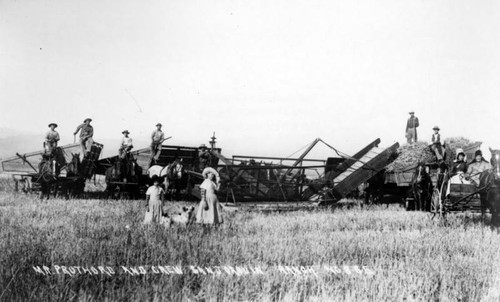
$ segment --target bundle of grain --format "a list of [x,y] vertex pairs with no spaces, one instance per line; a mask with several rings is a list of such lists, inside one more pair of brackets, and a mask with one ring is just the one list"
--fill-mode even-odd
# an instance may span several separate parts
[[464,149],[470,145],[474,144],[475,142],[463,137],[452,137],[450,138],[446,138],[444,142],[447,149],[455,151],[458,148]]
[[403,171],[418,164],[420,162],[430,162],[435,160],[435,157],[431,151],[428,143],[424,142],[417,142],[413,144],[407,144],[402,146],[398,148],[395,160],[385,168],[388,172],[398,172]]

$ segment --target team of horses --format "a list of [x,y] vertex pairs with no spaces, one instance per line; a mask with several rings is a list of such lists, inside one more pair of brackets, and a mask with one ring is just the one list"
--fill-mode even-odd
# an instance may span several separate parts
[[106,169],[105,175],[106,187],[106,191],[110,196],[114,196],[118,197],[121,193],[137,192],[137,190],[128,190],[128,186],[138,186],[140,182],[142,175],[142,168],[138,165],[136,160],[131,153],[127,153],[124,158],[119,158],[114,162],[112,166]]
[[[68,162],[66,161],[66,157],[63,150],[60,148],[54,148],[51,152],[42,156],[42,159],[38,166],[38,174],[36,182],[40,184],[41,193],[40,196],[41,199],[48,199],[52,195],[55,197],[59,193],[63,194],[66,198],[73,197],[77,197],[84,192],[85,180],[81,178],[82,171],[81,166],[80,155],[77,153],[71,153],[72,159]],[[62,170],[66,170],[66,176],[62,182],[60,175]]]
[[[400,202],[408,197],[414,200],[414,204],[408,208],[419,211],[431,211],[432,196],[434,187],[428,166],[423,163],[419,163],[415,169],[413,175],[409,188],[386,185],[385,180],[385,172],[382,171],[373,176],[359,191],[357,196],[365,198],[365,202],[377,204],[381,203]],[[480,198],[480,207],[483,219],[487,210],[489,210],[492,216],[491,223],[496,226],[500,226],[500,150],[494,150],[490,148],[491,158],[490,163],[494,169],[485,171],[480,174],[479,181],[476,191]],[[439,171],[436,185],[439,189],[445,181],[445,176],[449,171],[448,167],[443,161],[437,168]],[[405,198],[398,198],[398,196],[404,196]],[[442,194],[446,195],[446,191],[442,192]],[[444,200],[446,196],[442,196]]]
[[[492,216],[492,224],[496,225],[500,224],[499,218],[500,208],[500,150],[494,150],[490,148],[491,156],[490,163],[494,169],[485,171],[480,174],[479,181],[477,188],[477,193],[479,194],[481,203],[480,207],[483,218],[487,210],[489,210]],[[415,202],[415,209],[429,211],[431,206],[430,202],[433,186],[429,172],[423,164],[419,164],[416,169],[414,178],[411,184],[411,189],[410,193],[413,195]],[[438,187],[442,186],[443,177],[447,170],[446,165],[442,165],[438,168],[441,170],[440,177],[437,182]]]

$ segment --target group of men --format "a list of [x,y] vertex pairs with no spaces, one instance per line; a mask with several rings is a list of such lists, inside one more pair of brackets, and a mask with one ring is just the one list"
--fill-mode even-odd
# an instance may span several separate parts
[[[407,122],[405,133],[408,145],[417,142],[418,138],[417,133],[417,129],[419,126],[419,119],[415,115],[415,111],[409,111],[410,116]],[[434,133],[432,134],[431,143],[432,141],[431,148],[439,162],[442,161],[444,157],[444,151],[445,151],[441,142],[441,137],[439,133],[440,129],[438,126],[434,126],[433,129]]]
[[[152,132],[151,136],[150,153],[150,161],[153,165],[158,160],[161,153],[162,147],[163,142],[170,138],[165,138],[164,132],[162,130],[162,126],[161,122],[156,124],[156,129]],[[133,147],[132,139],[128,130],[122,131],[123,136],[120,147],[118,151],[118,154],[121,159],[124,159],[129,154]]]
[[[90,147],[92,146],[93,142],[93,127],[89,124],[93,119],[87,118],[75,129],[74,136],[76,136],[80,131],[80,136],[79,140],[83,155],[90,151]],[[46,133],[45,140],[43,145],[46,153],[51,154],[56,147],[60,138],[59,133],[55,129],[59,126],[55,123],[51,123],[47,126],[51,129]]]
[[[93,142],[93,128],[90,124],[93,120],[90,118],[86,118],[76,129],[74,133],[75,137],[79,132],[80,134],[79,140],[83,156],[89,152]],[[151,133],[150,156],[150,161],[152,165],[157,163],[161,153],[163,142],[171,137],[165,138],[161,123],[156,123],[156,129]],[[55,123],[51,123],[47,126],[50,128],[45,137],[44,148],[46,154],[52,154],[52,152],[57,146],[60,139],[60,135],[55,129],[59,126]],[[125,159],[133,148],[133,141],[128,130],[122,131],[123,137],[120,146],[118,150],[118,154],[121,159]],[[199,148],[199,152],[198,156],[199,160],[199,169],[203,170],[206,167],[210,165],[211,155],[206,145],[202,144]]]
[[[94,130],[91,124],[92,120],[91,118],[87,118],[75,129],[74,136],[80,133],[79,140],[83,156],[85,156],[90,151],[93,141]],[[163,124],[158,123],[151,136],[151,158],[153,161],[157,161],[161,152],[161,148],[162,144],[165,140],[163,131],[161,129]],[[57,146],[60,139],[60,135],[55,129],[59,126],[55,123],[51,123],[47,126],[51,129],[46,133],[43,146],[46,154],[51,154]],[[133,149],[133,142],[128,130],[122,131],[123,137],[118,151],[119,157],[123,159]]]

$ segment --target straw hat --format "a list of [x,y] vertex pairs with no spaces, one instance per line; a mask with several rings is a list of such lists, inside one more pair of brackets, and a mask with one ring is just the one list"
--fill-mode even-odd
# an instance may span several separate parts
[[123,133],[121,134],[126,134],[124,133],[129,134],[131,133],[127,130],[125,130],[121,132]]
[[439,130],[441,129],[437,126],[435,126],[431,129],[436,130],[440,131]]
[[207,167],[203,170],[202,175],[204,178],[208,178],[208,173],[211,173],[215,175],[217,183],[218,182],[220,181],[220,177],[219,174],[214,168],[210,167]]
[[88,121],[90,122],[93,120],[91,118],[87,118],[82,122],[85,123]]
[[59,126],[55,123],[51,123],[47,126],[50,127],[53,125],[56,127],[57,127]]

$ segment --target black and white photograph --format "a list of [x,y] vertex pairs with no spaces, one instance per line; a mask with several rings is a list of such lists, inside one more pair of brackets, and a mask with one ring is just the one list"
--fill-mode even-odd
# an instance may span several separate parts
[[492,0],[309,0],[183,0],[0,0],[0,301],[269,301],[471,301],[500,302],[500,20],[500,2]]

